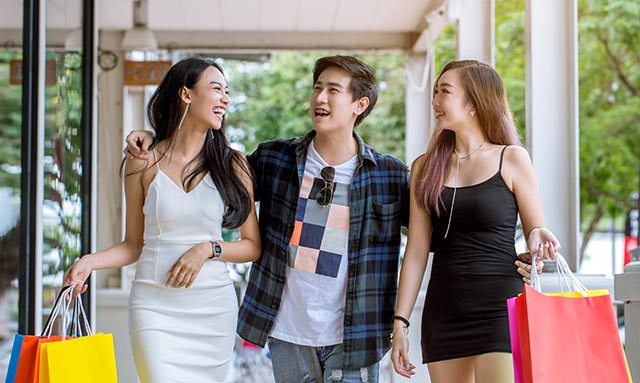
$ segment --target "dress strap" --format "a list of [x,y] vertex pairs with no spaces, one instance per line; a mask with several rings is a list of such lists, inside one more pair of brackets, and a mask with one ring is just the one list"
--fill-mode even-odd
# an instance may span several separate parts
[[501,152],[500,159],[499,168],[499,172],[501,172],[503,161],[504,153],[508,145],[504,146]]

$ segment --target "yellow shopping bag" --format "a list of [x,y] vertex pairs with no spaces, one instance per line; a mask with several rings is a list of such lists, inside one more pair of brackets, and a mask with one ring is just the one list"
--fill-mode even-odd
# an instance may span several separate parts
[[39,383],[113,383],[117,381],[115,357],[112,334],[97,333],[90,335],[52,343],[41,344],[40,367],[40,378]]

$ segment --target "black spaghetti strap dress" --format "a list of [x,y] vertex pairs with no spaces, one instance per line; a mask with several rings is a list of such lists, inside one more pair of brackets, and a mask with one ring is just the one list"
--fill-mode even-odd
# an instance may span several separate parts
[[435,253],[422,318],[422,345],[423,363],[427,363],[493,352],[511,352],[506,300],[522,292],[524,283],[516,270],[515,230],[518,210],[515,196],[504,183],[501,172],[505,146],[501,152],[499,168],[496,174],[480,184],[457,188],[449,232],[445,240],[444,236],[449,219],[453,189],[446,187],[442,192],[441,216],[432,215],[433,230],[431,251]]

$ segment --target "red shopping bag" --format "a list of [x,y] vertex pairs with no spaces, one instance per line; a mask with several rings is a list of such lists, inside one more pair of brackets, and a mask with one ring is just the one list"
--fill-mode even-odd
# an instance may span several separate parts
[[573,297],[545,295],[526,285],[523,294],[516,299],[516,314],[522,361],[522,368],[524,383],[565,383],[569,382],[596,383],[606,382],[615,383],[630,383],[631,379],[618,331],[617,322],[613,312],[611,299],[609,295]]

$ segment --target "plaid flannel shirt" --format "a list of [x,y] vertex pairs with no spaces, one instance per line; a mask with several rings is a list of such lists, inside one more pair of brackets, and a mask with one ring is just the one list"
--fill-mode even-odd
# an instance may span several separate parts
[[[354,132],[358,145],[358,163],[350,187],[350,224],[349,228],[347,286],[344,317],[343,356],[342,367],[353,369],[371,365],[379,361],[390,348],[390,339],[397,292],[397,278],[402,225],[407,225],[409,201],[409,174],[405,163],[391,156],[380,154],[367,144]],[[255,199],[260,202],[259,221],[263,248],[261,258],[253,263],[245,296],[239,311],[238,334],[247,341],[264,347],[278,313],[286,277],[287,255],[294,224],[301,180],[303,176],[308,148],[316,132],[312,131],[301,138],[285,140],[279,139],[262,143],[248,159],[256,175]]]

